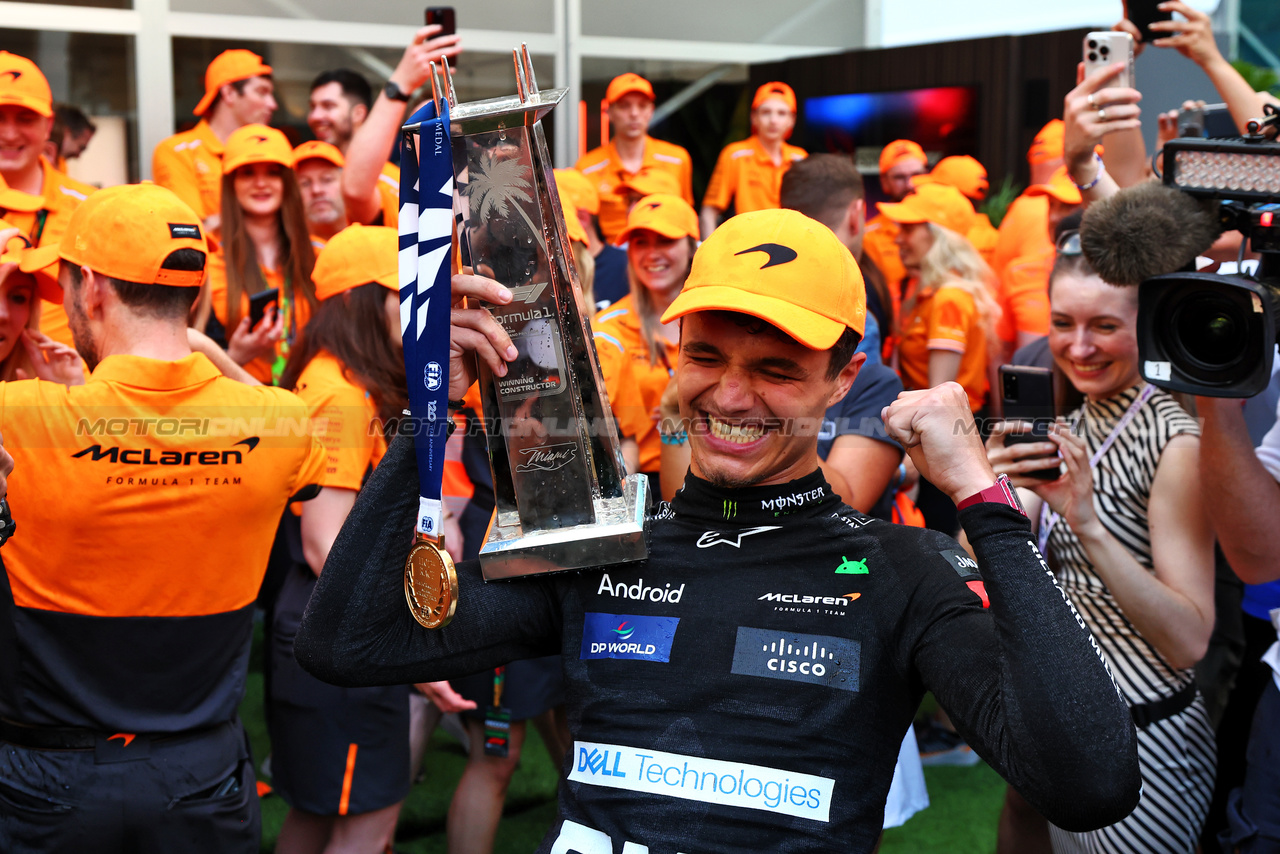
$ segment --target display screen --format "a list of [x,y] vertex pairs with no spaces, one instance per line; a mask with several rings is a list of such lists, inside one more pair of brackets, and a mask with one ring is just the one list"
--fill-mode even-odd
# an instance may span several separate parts
[[909,139],[917,142],[931,155],[971,154],[977,151],[977,119],[978,97],[977,87],[958,86],[870,93],[856,93],[806,98],[801,113],[807,146],[810,151],[858,153],[876,151],[895,139]]

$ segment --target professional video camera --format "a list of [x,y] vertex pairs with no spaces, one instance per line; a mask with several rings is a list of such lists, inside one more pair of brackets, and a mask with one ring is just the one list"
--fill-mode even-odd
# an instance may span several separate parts
[[1171,139],[1163,148],[1163,184],[1204,203],[1217,218],[1218,231],[1238,230],[1262,258],[1255,274],[1220,275],[1195,272],[1173,272],[1140,281],[1138,335],[1142,374],[1146,380],[1167,389],[1199,395],[1222,397],[1251,397],[1266,388],[1271,376],[1280,309],[1280,144],[1269,140],[1265,132],[1280,125],[1280,114],[1269,108],[1267,118],[1249,123],[1248,136],[1228,139]]

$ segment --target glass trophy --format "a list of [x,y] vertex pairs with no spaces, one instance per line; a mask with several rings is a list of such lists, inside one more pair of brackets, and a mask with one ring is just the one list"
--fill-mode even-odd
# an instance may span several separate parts
[[539,91],[526,46],[513,53],[518,92],[514,96],[457,104],[447,63],[432,72],[436,97],[448,98],[452,152],[464,263],[509,288],[515,297],[508,306],[484,305],[510,336],[519,354],[504,376],[496,376],[480,361],[480,392],[497,506],[479,556],[485,578],[490,580],[641,560],[647,556],[643,524],[649,498],[647,477],[627,474],[599,366],[540,119],[563,99],[566,89]]

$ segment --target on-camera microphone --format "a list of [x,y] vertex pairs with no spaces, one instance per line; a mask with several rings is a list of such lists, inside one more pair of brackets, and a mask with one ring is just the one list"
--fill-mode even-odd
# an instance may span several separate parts
[[1208,205],[1189,195],[1152,180],[1133,186],[1089,207],[1084,214],[1080,232],[1082,252],[1102,280],[1114,285],[1137,285],[1149,278],[1182,270],[1210,248],[1222,230],[1215,205]]

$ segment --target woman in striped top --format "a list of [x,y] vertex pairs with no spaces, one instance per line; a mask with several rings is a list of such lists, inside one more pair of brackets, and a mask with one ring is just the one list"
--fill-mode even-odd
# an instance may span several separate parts
[[[1051,323],[1048,346],[1059,369],[1087,397],[1084,407],[1073,414],[1074,430],[1064,427],[1047,443],[1004,446],[1002,429],[988,443],[992,465],[1035,494],[1023,495],[1029,516],[1038,522],[1039,542],[1060,585],[1094,635],[1137,724],[1143,794],[1137,810],[1116,825],[1082,835],[1050,827],[1053,852],[1121,853],[1195,852],[1214,782],[1215,740],[1201,699],[1196,693],[1192,668],[1205,653],[1213,626],[1213,539],[1201,502],[1198,468],[1199,426],[1167,393],[1143,382],[1136,338],[1137,288],[1112,287],[1096,276],[1081,255],[1062,255],[1050,279]],[[1065,473],[1051,483],[1024,476],[1056,451],[1061,457]]]

